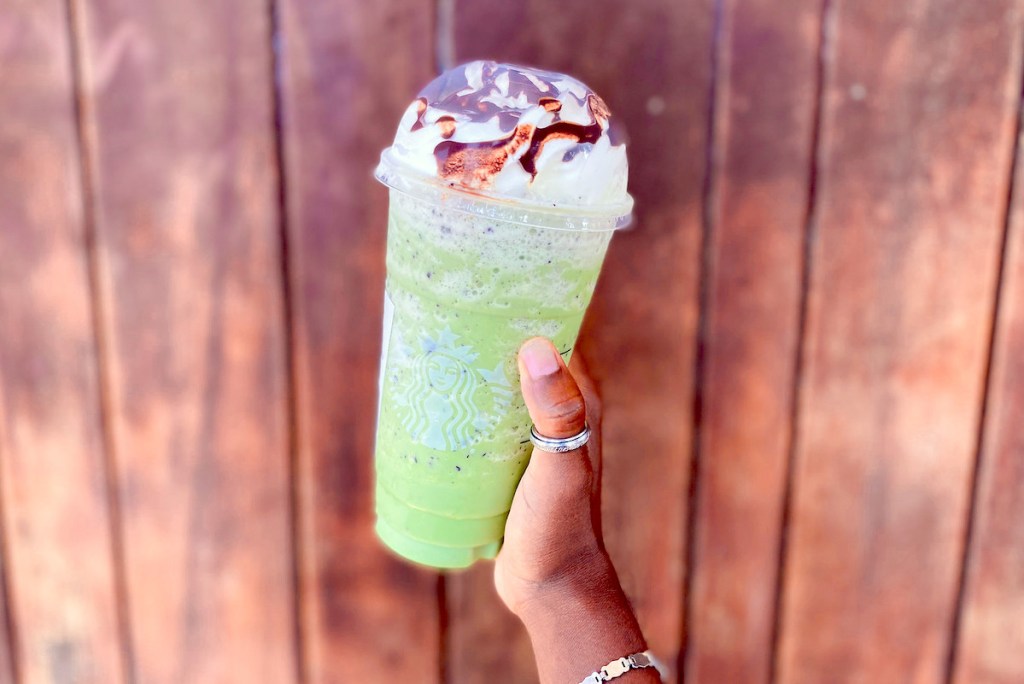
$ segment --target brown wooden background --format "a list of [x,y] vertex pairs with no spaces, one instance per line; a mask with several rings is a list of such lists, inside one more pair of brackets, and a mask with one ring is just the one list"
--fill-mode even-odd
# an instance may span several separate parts
[[1019,0],[291,0],[0,0],[0,543],[3,561],[0,682],[138,684],[405,682],[439,684],[534,681],[528,640],[494,598],[489,565],[446,577],[410,568],[383,553],[371,535],[371,455],[382,292],[386,192],[369,175],[405,104],[438,68],[479,56],[518,61],[575,73],[603,94],[628,127],[637,223],[617,237],[583,336],[606,396],[605,517],[609,547],[654,649],[689,683],[1019,683],[1024,681],[1024,170],[1019,152],[1024,2]]

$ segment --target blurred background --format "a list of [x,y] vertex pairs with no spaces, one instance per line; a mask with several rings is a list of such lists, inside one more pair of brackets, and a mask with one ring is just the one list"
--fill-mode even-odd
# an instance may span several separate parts
[[605,523],[608,546],[655,652],[673,668],[672,680],[699,683],[1018,683],[1024,681],[1024,182],[1018,161],[1024,7],[1021,0],[562,0],[176,0],[0,0],[0,547],[2,554],[0,682],[138,684],[402,682],[448,684],[536,681],[528,640],[493,594],[490,564],[441,576],[392,560],[372,536],[372,444],[384,272],[386,192],[370,175],[407,102],[438,70],[480,56],[574,73],[602,94],[629,132],[636,225],[616,236],[582,339],[606,399]]

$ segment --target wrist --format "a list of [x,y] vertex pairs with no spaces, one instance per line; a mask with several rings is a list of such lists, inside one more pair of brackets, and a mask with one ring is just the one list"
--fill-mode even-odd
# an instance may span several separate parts
[[613,604],[628,603],[621,589],[618,578],[610,559],[603,550],[595,550],[592,554],[588,554],[563,571],[540,582],[532,583],[521,593],[515,612],[529,631],[532,626],[537,626],[550,619],[562,619],[566,616],[588,611],[599,606]]
[[[647,645],[628,600],[622,590],[613,566],[604,552],[575,571],[538,585],[520,605],[517,613],[531,639],[543,682],[578,682],[597,669],[616,659],[646,650]],[[658,681],[657,674],[653,670],[632,676],[638,681]]]

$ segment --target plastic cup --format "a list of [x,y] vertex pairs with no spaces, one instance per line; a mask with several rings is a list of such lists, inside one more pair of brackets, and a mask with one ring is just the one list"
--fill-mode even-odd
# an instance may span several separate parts
[[386,149],[375,176],[390,188],[385,314],[376,447],[376,531],[381,540],[401,557],[436,568],[458,568],[497,554],[514,492],[528,462],[530,421],[519,387],[516,354],[524,340],[538,335],[550,338],[568,362],[614,230],[629,223],[630,204],[589,212],[484,196],[424,180],[394,164]]

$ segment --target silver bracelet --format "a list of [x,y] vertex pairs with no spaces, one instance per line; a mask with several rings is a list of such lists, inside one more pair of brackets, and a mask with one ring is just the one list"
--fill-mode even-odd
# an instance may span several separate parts
[[644,651],[614,660],[586,677],[580,684],[599,684],[616,678],[631,670],[658,666],[650,651]]

